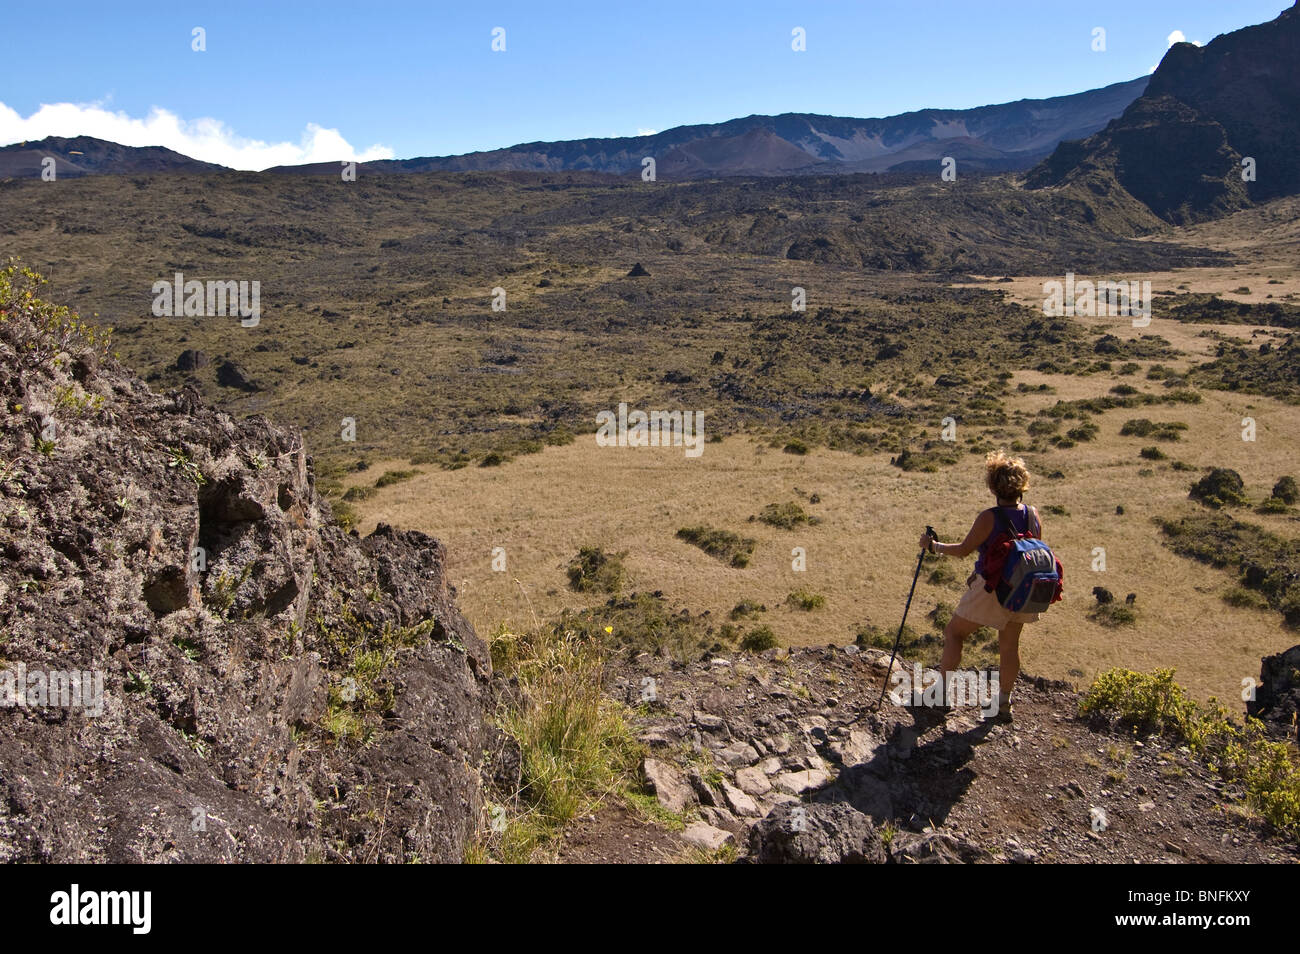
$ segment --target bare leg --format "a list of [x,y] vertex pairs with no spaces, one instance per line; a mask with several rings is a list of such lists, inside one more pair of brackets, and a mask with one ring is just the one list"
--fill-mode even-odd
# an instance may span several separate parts
[[999,677],[999,691],[1004,700],[1009,697],[1020,671],[1019,640],[1023,626],[1022,622],[1010,622],[999,631],[1000,668]]
[[978,624],[959,616],[953,615],[944,630],[945,642],[940,667],[943,677],[944,698],[946,702],[950,673],[957,669],[961,662],[964,640],[978,628]]

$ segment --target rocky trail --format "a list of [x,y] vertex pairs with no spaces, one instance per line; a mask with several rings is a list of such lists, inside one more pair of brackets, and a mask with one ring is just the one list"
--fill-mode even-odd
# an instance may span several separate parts
[[611,673],[610,694],[634,707],[640,739],[649,748],[642,772],[665,817],[656,822],[613,801],[569,829],[559,860],[572,863],[674,861],[692,857],[759,861],[848,862],[1239,863],[1296,862],[1297,846],[1267,833],[1238,809],[1241,792],[1221,782],[1185,749],[1096,727],[1078,715],[1078,695],[1069,685],[1022,677],[1015,694],[1015,723],[985,723],[976,708],[957,708],[945,719],[899,707],[887,695],[879,711],[872,710],[885,678],[886,654],[853,646],[768,651],[757,656],[718,657],[680,667],[645,653]]

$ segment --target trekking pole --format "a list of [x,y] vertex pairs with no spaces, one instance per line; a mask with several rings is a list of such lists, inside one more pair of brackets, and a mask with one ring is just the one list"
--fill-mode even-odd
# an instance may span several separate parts
[[[927,550],[923,548],[918,558],[918,562],[907,600],[897,636],[894,644],[881,693],[872,711],[877,711],[884,698],[889,682],[889,678],[901,640],[907,614],[910,608],[919,574]],[[937,540],[937,535],[933,527],[926,525],[926,535],[933,540]]]

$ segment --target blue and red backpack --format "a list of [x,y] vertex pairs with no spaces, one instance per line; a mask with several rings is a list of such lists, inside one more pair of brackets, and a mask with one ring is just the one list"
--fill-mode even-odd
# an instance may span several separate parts
[[1063,590],[1063,566],[1048,545],[1029,533],[1021,534],[999,508],[995,508],[993,538],[984,557],[985,590],[994,593],[1000,605],[1012,612],[1039,613],[1061,599]]

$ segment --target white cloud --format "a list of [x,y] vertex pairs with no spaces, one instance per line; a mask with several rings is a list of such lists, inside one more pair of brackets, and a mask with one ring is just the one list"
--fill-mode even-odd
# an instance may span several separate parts
[[360,151],[345,140],[337,129],[327,129],[313,123],[307,124],[298,142],[269,143],[241,136],[220,120],[209,118],[186,120],[167,110],[154,106],[145,118],[133,118],[121,111],[111,111],[98,104],[44,103],[26,119],[0,101],[0,144],[39,140],[48,136],[71,137],[86,135],[130,146],[163,146],[193,158],[243,170],[261,170],[272,166],[342,160],[364,161],[393,158],[392,149],[376,144]]
[[[1182,42],[1190,42],[1195,46],[1200,47],[1202,44],[1198,41],[1188,41],[1184,33],[1180,30],[1176,29],[1169,34],[1166,39],[1167,43],[1167,48],[1170,48],[1177,43]],[[1148,72],[1153,74],[1156,70],[1157,66],[1152,66]]]
[[637,127],[636,136],[649,136],[657,134],[658,130],[654,129],[644,128]]
[[1167,37],[1167,46],[1171,47],[1175,44],[1181,42],[1189,42],[1198,47],[1202,44],[1198,41],[1188,41],[1184,33],[1180,30],[1173,30]]

